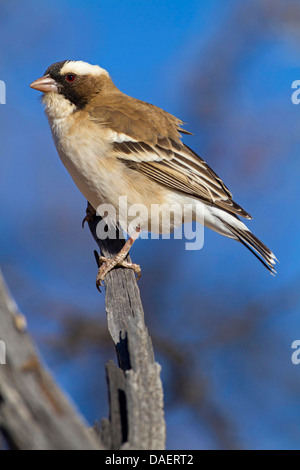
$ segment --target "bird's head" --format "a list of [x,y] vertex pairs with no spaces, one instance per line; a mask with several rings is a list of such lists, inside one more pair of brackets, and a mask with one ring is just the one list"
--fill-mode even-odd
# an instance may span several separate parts
[[111,82],[108,72],[99,66],[90,64],[82,61],[62,61],[53,64],[48,68],[43,76],[30,84],[31,88],[38,90],[44,93],[43,101],[47,106],[47,101],[55,102],[59,99],[66,100],[73,106],[74,110],[83,109],[95,96],[101,92],[107,82]]

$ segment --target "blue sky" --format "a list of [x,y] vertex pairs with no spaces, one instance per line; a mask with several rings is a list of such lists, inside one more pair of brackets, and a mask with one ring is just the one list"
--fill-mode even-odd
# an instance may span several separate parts
[[[299,407],[296,399],[300,384],[299,369],[290,363],[290,343],[300,337],[297,286],[299,275],[299,223],[298,219],[299,155],[299,108],[291,103],[291,82],[300,78],[298,45],[293,30],[271,15],[265,28],[260,29],[260,2],[246,2],[253,14],[247,34],[240,29],[239,2],[218,0],[196,1],[56,1],[48,2],[16,0],[0,5],[0,77],[7,85],[7,105],[0,105],[1,172],[0,177],[1,226],[0,263],[13,295],[28,318],[29,326],[56,378],[72,397],[90,423],[106,411],[93,396],[105,394],[104,362],[115,353],[99,359],[95,351],[88,351],[85,356],[59,363],[44,339],[61,333],[60,316],[68,309],[85,312],[87,316],[105,319],[104,298],[94,289],[95,267],[93,256],[94,243],[86,228],[83,232],[80,225],[85,211],[85,202],[63,167],[56,153],[37,92],[29,89],[29,83],[43,74],[51,63],[66,59],[82,59],[108,69],[116,85],[126,93],[157,105],[180,117],[194,135],[184,141],[205,158],[224,179],[238,202],[254,216],[250,228],[274,250],[281,262],[274,280],[242,246],[206,230],[204,249],[197,253],[185,251],[182,241],[142,240],[133,249],[134,259],[142,265],[144,275],[139,284],[147,306],[146,321],[153,333],[176,339],[181,346],[198,348],[208,338],[214,338],[214,325],[204,321],[204,303],[207,311],[211,309],[215,324],[226,324],[226,319],[240,311],[242,318],[249,305],[271,305],[275,312],[258,322],[244,339],[202,349],[195,369],[210,379],[212,400],[219,406],[227,409],[243,447],[295,448],[298,444],[291,433],[282,431],[295,427],[299,421]],[[187,406],[175,400],[176,405],[167,408],[168,448],[219,447],[214,438],[207,430],[203,419],[196,417]],[[152,283],[150,293],[148,273],[155,272],[161,283]],[[93,376],[93,368],[100,364],[104,374],[96,380]],[[264,367],[264,373],[253,369],[253,360]],[[273,304],[281,293],[287,299]],[[168,382],[167,366],[162,378]]]

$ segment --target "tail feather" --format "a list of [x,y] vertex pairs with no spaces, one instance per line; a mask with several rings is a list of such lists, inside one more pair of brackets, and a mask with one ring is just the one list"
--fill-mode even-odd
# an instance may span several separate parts
[[223,224],[229,229],[239,242],[240,242],[254,254],[259,260],[273,275],[277,273],[274,267],[276,261],[278,261],[274,254],[254,235],[247,229],[243,228],[244,225],[241,221],[241,228],[239,228],[230,224],[223,219],[222,220]]

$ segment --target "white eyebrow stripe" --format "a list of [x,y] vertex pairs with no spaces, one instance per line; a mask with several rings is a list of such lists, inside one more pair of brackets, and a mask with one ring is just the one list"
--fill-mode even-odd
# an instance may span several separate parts
[[80,75],[106,75],[108,78],[109,76],[108,72],[104,69],[97,65],[92,65],[86,62],[82,61],[69,61],[64,64],[64,65],[61,70],[61,75],[63,75],[69,73],[74,73]]

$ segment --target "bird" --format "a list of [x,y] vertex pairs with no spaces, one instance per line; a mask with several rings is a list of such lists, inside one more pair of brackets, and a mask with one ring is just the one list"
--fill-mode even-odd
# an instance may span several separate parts
[[[126,261],[129,250],[141,232],[170,233],[179,225],[187,221],[196,221],[228,238],[238,241],[250,250],[272,274],[276,273],[275,266],[277,259],[270,249],[251,232],[240,218],[253,219],[248,213],[234,201],[232,194],[223,181],[205,161],[182,141],[182,137],[191,133],[184,129],[183,121],[154,105],[129,96],[118,89],[105,69],[80,60],[64,60],[50,65],[42,77],[32,82],[30,87],[43,93],[42,101],[59,157],[88,203],[87,217],[92,217],[101,205],[112,208],[106,219],[108,226],[119,226],[130,235],[122,249],[113,259],[99,258],[100,265],[95,284],[99,290],[107,273],[117,265],[133,269],[139,278],[141,271],[139,265]],[[126,209],[135,206],[144,208],[138,220]],[[126,198],[126,207],[120,205],[120,198]],[[174,205],[175,209],[171,217],[165,219]],[[184,207],[190,208],[185,212]]]

